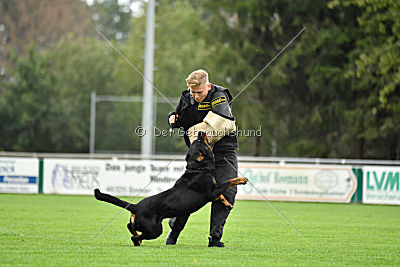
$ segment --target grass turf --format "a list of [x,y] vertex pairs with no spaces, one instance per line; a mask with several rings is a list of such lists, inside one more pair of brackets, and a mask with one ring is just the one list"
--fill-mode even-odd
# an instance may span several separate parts
[[84,196],[33,195],[0,194],[0,264],[59,265],[154,265],[158,264],[180,266],[184,265],[247,266],[274,265],[400,265],[400,207],[394,206],[277,202],[273,204],[305,235],[303,240],[265,201],[237,201],[226,225],[223,238],[226,248],[207,248],[208,236],[210,204],[192,215],[176,246],[168,246],[164,244],[169,228],[164,219],[164,233],[156,240],[144,241],[141,247],[134,247],[130,240],[130,235],[126,227],[129,215],[125,210],[98,239],[94,237],[119,213],[120,209],[107,203],[97,201],[92,197]]

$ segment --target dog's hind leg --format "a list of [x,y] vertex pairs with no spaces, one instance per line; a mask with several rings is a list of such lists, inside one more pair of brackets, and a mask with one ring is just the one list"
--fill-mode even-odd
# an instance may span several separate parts
[[140,246],[142,241],[141,239],[136,239],[140,236],[139,234],[135,229],[133,224],[128,222],[127,227],[131,234],[132,234],[131,239],[134,244],[134,246]]
[[134,244],[134,246],[140,246],[142,242],[143,238],[144,240],[143,235],[138,235],[136,236],[131,236],[131,240]]
[[155,239],[161,235],[162,233],[162,225],[161,228],[161,232],[143,233],[139,235],[133,236],[131,236],[131,239],[134,244],[134,246],[140,246],[143,239],[144,240],[150,240]]
[[133,236],[137,236],[138,234],[136,230],[135,229],[135,214],[132,213],[130,218],[130,222],[127,225],[127,227],[130,232]]
[[135,230],[134,233],[135,231],[135,235],[131,236],[131,240],[134,244],[134,246],[140,246],[142,242],[143,238],[143,236],[138,234]]
[[[140,246],[142,240],[150,240],[158,238],[162,233],[163,232],[162,223],[162,219],[155,215],[153,215],[149,217],[144,217],[143,215],[137,214],[136,218],[135,216],[133,227],[131,233],[133,232],[133,237],[132,235],[131,239],[135,246]],[[141,234],[136,233],[139,231]],[[128,228],[129,230],[129,225]]]
[[128,230],[129,230],[132,235],[131,239],[134,243],[135,246],[140,246],[141,244],[141,240],[137,240],[133,238],[140,236],[138,235],[140,234],[136,231],[134,222],[135,218],[135,214],[132,213],[130,220],[130,221],[127,225]]

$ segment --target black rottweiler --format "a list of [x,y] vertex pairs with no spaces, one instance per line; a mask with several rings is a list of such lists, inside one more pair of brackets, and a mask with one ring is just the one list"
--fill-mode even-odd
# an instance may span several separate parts
[[107,194],[101,193],[99,189],[94,189],[94,195],[96,199],[110,203],[126,209],[132,213],[130,220],[127,226],[132,235],[131,239],[135,246],[140,246],[142,240],[148,240],[155,239],[162,234],[162,219],[168,218],[184,216],[192,213],[198,210],[209,202],[219,199],[228,207],[231,207],[230,203],[225,200],[221,194],[230,187],[240,184],[246,184],[249,179],[242,177],[234,178],[229,180],[223,184],[217,186],[213,173],[215,162],[214,155],[210,146],[207,141],[206,133],[199,133],[198,138],[192,143],[186,156],[187,165],[185,173],[180,177],[172,188],[150,197],[145,198],[136,204],[131,204],[116,197]]

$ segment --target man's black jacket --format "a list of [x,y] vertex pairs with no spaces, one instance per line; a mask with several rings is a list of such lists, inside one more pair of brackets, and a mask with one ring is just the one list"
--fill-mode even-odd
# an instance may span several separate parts
[[[184,138],[188,147],[190,147],[190,142],[186,132],[189,128],[203,121],[208,112],[211,111],[225,118],[234,119],[231,110],[231,105],[232,97],[228,89],[212,84],[210,89],[205,99],[201,102],[196,102],[191,95],[189,90],[184,90],[181,95],[180,99],[175,111],[170,113],[168,117],[172,115],[178,115],[178,118],[172,128],[178,128],[182,127],[185,131]],[[215,143],[213,149],[214,153],[226,151],[231,151],[238,148],[237,138],[235,133],[231,133],[230,135],[225,136]]]

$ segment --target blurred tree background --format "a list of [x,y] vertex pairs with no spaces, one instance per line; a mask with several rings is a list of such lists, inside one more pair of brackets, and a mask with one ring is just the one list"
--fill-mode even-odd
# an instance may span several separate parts
[[[390,0],[344,0],[318,1],[260,0],[236,1],[220,0],[180,1],[158,0],[156,9],[155,56],[155,69],[154,84],[166,97],[178,97],[186,87],[185,79],[190,72],[198,68],[207,69],[212,82],[229,88],[234,96],[247,86],[232,105],[239,127],[243,132],[261,129],[262,136],[239,136],[239,155],[354,158],[400,159],[400,2]],[[0,150],[10,151],[61,152],[88,152],[89,141],[90,94],[93,90],[99,95],[122,95],[141,96],[143,79],[94,29],[100,30],[138,69],[143,70],[145,19],[145,1],[94,0],[89,2],[76,0],[51,1],[47,0],[0,0]],[[97,104],[96,125],[96,151],[140,152],[140,138],[132,132],[141,122],[142,104],[101,102]],[[187,148],[181,138],[176,136],[156,137],[156,153],[185,153]],[[168,131],[166,116],[172,109],[171,105],[161,103],[157,105],[156,128]],[[249,84],[252,79],[304,26],[306,30],[259,77]],[[139,7],[132,12],[131,5]],[[155,91],[157,98],[163,97]]]

